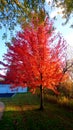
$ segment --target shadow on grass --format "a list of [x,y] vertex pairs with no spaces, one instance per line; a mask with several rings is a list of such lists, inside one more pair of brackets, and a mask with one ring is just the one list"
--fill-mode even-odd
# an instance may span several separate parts
[[37,105],[31,106],[33,105],[28,105],[24,107],[23,106],[23,111],[22,109],[17,109],[17,107],[16,108],[17,110],[14,111],[14,109],[9,111],[10,110],[5,111],[2,119],[0,122],[0,130],[73,130],[73,114],[72,110],[71,112],[66,110],[65,112],[65,110],[54,105],[49,105],[48,107],[46,106],[45,110],[41,111],[38,110],[38,106]]

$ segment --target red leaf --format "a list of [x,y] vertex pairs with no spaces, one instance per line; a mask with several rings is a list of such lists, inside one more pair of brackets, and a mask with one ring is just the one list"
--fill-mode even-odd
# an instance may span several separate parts
[[62,65],[64,68],[65,64],[65,57],[66,43],[62,37],[58,34],[55,35],[55,32],[51,30],[53,30],[52,24],[48,19],[44,21],[43,24],[38,25],[36,29],[31,22],[31,26],[30,28],[28,27],[25,28],[21,34],[20,31],[17,35],[17,37],[13,42],[6,55],[5,56],[6,61],[8,62],[8,66],[6,67],[8,71],[5,78],[7,82],[9,82],[15,84],[15,86],[13,87],[20,85],[23,87],[23,86],[27,86],[25,84],[34,91],[34,90],[42,85],[44,89],[45,87],[52,90],[56,93],[57,93],[57,88],[59,83],[64,75]]

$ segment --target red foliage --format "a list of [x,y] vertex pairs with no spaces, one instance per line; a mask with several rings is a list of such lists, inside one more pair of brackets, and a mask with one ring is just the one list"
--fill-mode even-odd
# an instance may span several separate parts
[[15,84],[16,85],[12,87],[20,86],[25,87],[26,85],[32,89],[33,91],[37,89],[36,88],[41,86],[41,84],[44,89],[45,87],[54,91],[55,92],[57,92],[57,87],[60,81],[64,74],[63,71],[63,69],[65,65],[65,57],[66,43],[63,38],[60,34],[55,34],[55,32],[53,29],[52,23],[47,19],[36,28],[35,27],[33,23],[32,22],[30,27],[26,27],[23,31],[18,33],[16,38],[14,39],[13,43],[9,48],[7,54],[5,54],[5,59],[8,63],[7,67],[6,67],[8,70],[7,74],[5,77],[7,82]]

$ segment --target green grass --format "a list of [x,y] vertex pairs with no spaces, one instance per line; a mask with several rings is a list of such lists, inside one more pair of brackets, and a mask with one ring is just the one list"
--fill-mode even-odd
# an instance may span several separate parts
[[4,102],[6,107],[5,106],[5,110],[2,120],[0,122],[0,130],[73,130],[73,111],[69,109],[65,109],[65,108],[58,106],[60,105],[50,103],[47,101],[45,101],[44,108],[43,112],[38,110],[39,106],[39,97],[37,95],[33,95],[30,93],[26,93],[24,94],[18,94],[11,98],[0,98],[0,101],[2,101]]

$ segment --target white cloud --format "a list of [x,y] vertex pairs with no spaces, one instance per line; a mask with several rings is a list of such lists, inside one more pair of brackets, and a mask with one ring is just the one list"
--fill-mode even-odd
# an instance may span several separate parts
[[68,44],[73,47],[73,33],[72,32],[67,35],[65,35],[65,39],[66,39]]
[[50,2],[51,4],[52,0],[45,0],[47,4],[48,3]]

